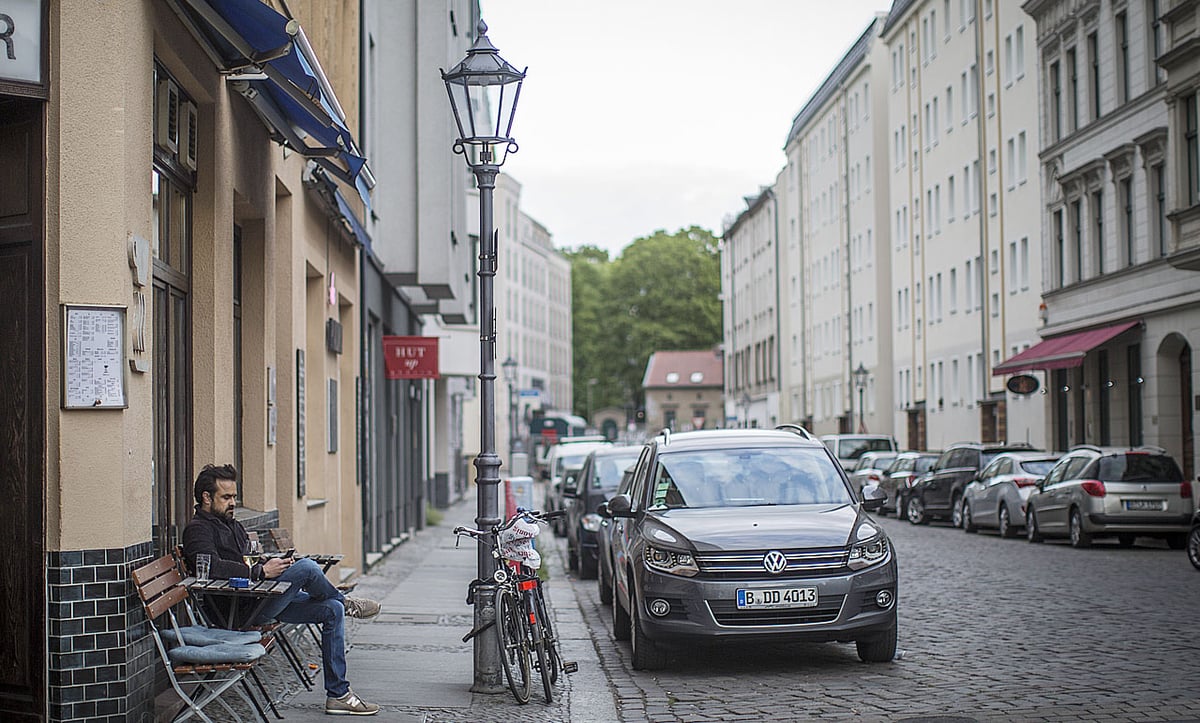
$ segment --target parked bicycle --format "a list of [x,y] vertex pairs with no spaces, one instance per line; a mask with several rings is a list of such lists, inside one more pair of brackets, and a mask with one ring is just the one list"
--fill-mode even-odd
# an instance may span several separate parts
[[[494,601],[495,619],[463,637],[465,643],[496,623],[502,666],[509,688],[518,702],[524,704],[530,700],[531,673],[536,670],[542,681],[545,699],[548,703],[553,701],[553,687],[557,682],[560,673],[574,673],[578,663],[562,661],[553,625],[548,613],[538,571],[541,559],[532,542],[543,524],[566,513],[562,511],[543,513],[518,508],[517,514],[489,530],[480,530],[459,526],[452,531],[458,537],[470,537],[488,546],[497,564],[493,579],[496,587]],[[467,601],[473,603],[475,586],[484,582],[476,579],[470,585]]]

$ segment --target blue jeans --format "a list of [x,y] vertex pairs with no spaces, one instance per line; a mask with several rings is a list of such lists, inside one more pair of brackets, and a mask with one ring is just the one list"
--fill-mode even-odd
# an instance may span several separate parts
[[349,691],[349,684],[346,678],[345,640],[343,596],[326,578],[320,566],[309,559],[299,559],[275,579],[291,583],[288,591],[270,600],[263,608],[254,622],[258,624],[274,619],[284,623],[320,625],[324,684],[328,697],[341,697]]

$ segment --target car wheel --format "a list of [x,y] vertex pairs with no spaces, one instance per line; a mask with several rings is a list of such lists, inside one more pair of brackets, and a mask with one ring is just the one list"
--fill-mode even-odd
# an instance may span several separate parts
[[1026,537],[1029,543],[1039,543],[1044,540],[1038,528],[1035,513],[1032,508],[1027,511],[1026,518]]
[[890,628],[882,633],[856,640],[856,646],[858,655],[863,662],[874,663],[891,662],[895,657],[897,645],[897,625],[894,621]]
[[906,510],[907,518],[910,523],[916,525],[920,525],[924,524],[928,521],[922,501],[918,497],[914,497],[908,500]]
[[1016,536],[1016,531],[1012,524],[1011,517],[1007,505],[1001,503],[998,513],[998,524],[1000,537],[1008,539]]
[[609,605],[613,603],[613,590],[611,577],[602,565],[598,574],[598,590],[600,602],[605,605]]
[[636,598],[630,598],[630,606],[632,610],[631,621],[631,637],[632,667],[636,670],[655,670],[663,668],[666,664],[667,658],[663,650],[642,631],[640,606],[636,603]]
[[594,579],[598,577],[598,560],[588,560],[590,559],[577,552],[578,569],[580,579]]
[[1185,548],[1188,543],[1188,535],[1187,535],[1181,533],[1168,535],[1166,539],[1169,548],[1173,550],[1180,550]]
[[1122,533],[1117,536],[1120,547],[1125,548],[1131,548],[1134,544],[1136,539],[1136,535],[1129,533]]
[[951,507],[951,522],[953,527],[958,528],[963,527],[964,519],[963,501],[961,495],[956,495],[952,498]]
[[976,533],[978,529],[974,522],[970,503],[964,499],[961,504],[961,509],[958,513],[962,521],[962,529],[968,533]]
[[1196,569],[1200,570],[1200,526],[1196,526],[1191,529],[1187,539],[1187,554],[1190,562]]
[[1070,542],[1073,547],[1080,548],[1085,548],[1090,547],[1092,540],[1092,536],[1083,529],[1082,516],[1078,508],[1072,508],[1070,515],[1069,526]]
[[630,639],[631,633],[631,620],[629,614],[623,605],[623,601],[616,596],[616,590],[614,589],[612,608],[613,636],[615,640],[621,641]]

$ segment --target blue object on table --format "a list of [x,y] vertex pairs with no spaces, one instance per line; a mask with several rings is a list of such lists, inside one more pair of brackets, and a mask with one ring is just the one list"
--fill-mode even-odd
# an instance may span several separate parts
[[248,588],[250,583],[249,579],[240,577],[234,577],[229,579],[229,583],[230,587],[238,589],[244,589]]

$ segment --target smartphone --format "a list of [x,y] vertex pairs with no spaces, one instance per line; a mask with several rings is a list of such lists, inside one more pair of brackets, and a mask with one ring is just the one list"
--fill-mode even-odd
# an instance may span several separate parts
[[285,554],[282,556],[285,558],[293,558],[295,554],[295,548],[289,548]]

